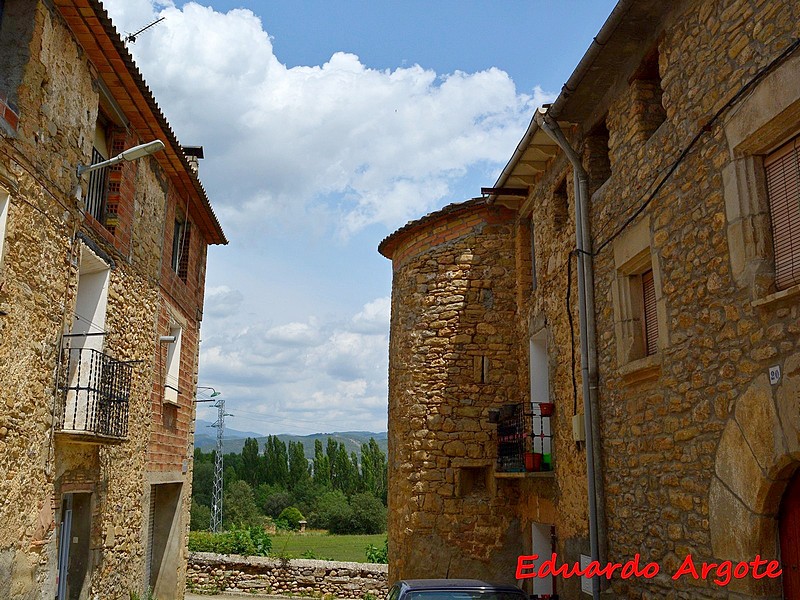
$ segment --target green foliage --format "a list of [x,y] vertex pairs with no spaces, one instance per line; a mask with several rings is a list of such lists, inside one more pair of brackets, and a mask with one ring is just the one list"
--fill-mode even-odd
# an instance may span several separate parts
[[255,526],[262,525],[263,519],[256,505],[251,487],[244,481],[239,480],[233,482],[228,485],[223,494],[223,523],[227,526]]
[[190,530],[197,531],[208,530],[210,526],[211,516],[211,510],[209,507],[199,503],[194,499],[192,499],[190,514]]
[[[258,508],[263,514],[277,519],[283,510],[292,505],[292,497],[290,493],[280,488],[264,485],[259,487],[256,494]],[[265,487],[269,489],[262,489]]]
[[360,493],[353,496],[350,500],[348,513],[337,517],[330,525],[330,532],[336,534],[372,534],[384,532],[386,528],[386,509],[378,499],[367,493]]
[[296,530],[300,528],[300,521],[305,520],[305,519],[301,512],[295,507],[288,507],[282,511],[278,517],[278,521],[285,521],[288,525],[290,529]]
[[290,440],[288,455],[289,481],[289,488],[293,490],[298,487],[305,486],[310,482],[311,478],[308,461],[305,456],[304,448],[301,442],[291,442]]
[[210,552],[224,554],[237,554],[245,556],[267,556],[272,548],[271,538],[260,527],[233,529],[227,532],[215,533],[204,531],[189,531],[189,550],[193,552]]
[[370,544],[366,547],[366,558],[368,563],[375,563],[388,564],[388,538],[385,538],[382,549]]
[[310,515],[309,520],[310,527],[321,529],[330,529],[334,523],[340,520],[350,518],[350,507],[347,498],[344,493],[339,490],[333,490],[324,493],[318,498],[315,509]]
[[204,462],[195,462],[193,467],[192,484],[192,496],[198,503],[206,506],[210,506],[213,489],[214,471],[214,467],[213,462]]
[[259,454],[259,446],[257,440],[252,438],[247,438],[244,443],[244,446],[241,453],[242,465],[242,475],[244,480],[254,489],[263,482],[263,472],[262,461]]
[[129,591],[129,596],[130,600],[157,600],[156,596],[155,598],[152,588],[148,588],[143,597],[138,592],[134,591]]
[[270,435],[267,439],[264,450],[265,467],[266,471],[265,482],[271,484],[276,484],[286,489],[289,484],[289,476],[288,455],[285,443],[276,436]]

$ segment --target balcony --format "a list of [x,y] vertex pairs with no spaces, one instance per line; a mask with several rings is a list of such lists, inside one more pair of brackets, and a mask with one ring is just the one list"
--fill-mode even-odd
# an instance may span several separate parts
[[527,412],[522,404],[503,405],[496,416],[497,422],[498,444],[496,473],[497,477],[552,476],[552,444],[551,419],[554,408],[552,404],[533,402]]
[[61,353],[59,368],[59,397],[56,426],[58,432],[83,442],[102,443],[125,441],[128,431],[129,400],[133,368],[131,362],[125,362],[114,359],[96,349],[83,347],[63,347]]

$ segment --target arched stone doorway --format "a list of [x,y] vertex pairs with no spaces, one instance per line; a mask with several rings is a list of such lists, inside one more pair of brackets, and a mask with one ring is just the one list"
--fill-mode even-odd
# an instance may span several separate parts
[[[709,528],[713,557],[720,560],[751,561],[757,555],[768,560],[777,560],[781,555],[784,535],[780,536],[785,505],[796,506],[800,495],[797,472],[800,465],[800,353],[787,358],[783,366],[784,377],[779,385],[771,385],[766,374],[757,377],[735,401],[719,442],[709,494]],[[800,598],[800,591],[794,595],[783,594],[781,579],[756,579],[749,577],[730,582],[727,590],[752,598]],[[800,518],[796,527],[793,531],[800,531]],[[792,527],[790,516],[787,527]]]
[[789,599],[800,598],[800,471],[797,471],[788,485],[782,499],[779,517],[779,529],[781,556],[783,571],[783,590],[784,598]]

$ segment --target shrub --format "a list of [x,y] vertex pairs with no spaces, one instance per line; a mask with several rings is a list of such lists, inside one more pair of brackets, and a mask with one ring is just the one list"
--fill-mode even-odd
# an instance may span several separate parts
[[344,493],[339,490],[325,492],[325,493],[318,498],[314,512],[309,516],[309,523],[311,527],[319,529],[331,529],[334,523],[340,521],[349,521],[351,510],[347,498]]
[[299,521],[305,520],[301,512],[296,507],[287,507],[279,514],[278,521],[282,520],[286,522],[290,529],[297,530],[300,528]]
[[371,544],[368,545],[366,549],[366,558],[369,563],[375,563],[388,564],[388,538],[385,539],[383,547],[379,548]]
[[193,552],[210,552],[222,554],[237,554],[247,556],[268,556],[272,546],[270,537],[260,528],[254,527],[237,529],[220,533],[215,533],[204,531],[189,531],[189,550]]

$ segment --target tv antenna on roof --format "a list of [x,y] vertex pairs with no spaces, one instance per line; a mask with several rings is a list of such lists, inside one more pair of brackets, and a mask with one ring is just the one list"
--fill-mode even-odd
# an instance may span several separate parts
[[127,44],[127,42],[135,43],[138,35],[139,35],[148,29],[159,23],[167,17],[160,17],[160,18],[152,22],[134,33],[130,33],[125,36],[124,40]]

